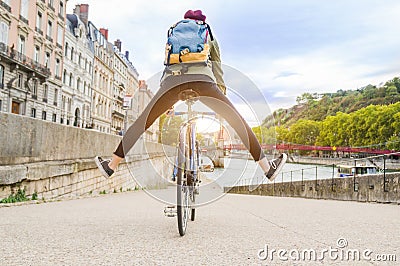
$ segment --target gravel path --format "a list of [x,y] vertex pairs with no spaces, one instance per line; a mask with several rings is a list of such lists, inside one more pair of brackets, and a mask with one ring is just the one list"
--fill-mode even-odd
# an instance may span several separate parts
[[[344,238],[340,244],[347,241],[348,245],[343,250],[358,249],[362,252],[367,249],[372,251],[371,257],[377,254],[397,254],[397,264],[400,260],[400,205],[370,204],[349,202],[267,197],[229,194],[210,204],[200,207],[197,211],[196,221],[189,222],[187,234],[181,238],[178,233],[176,218],[165,218],[163,212],[165,205],[142,191],[133,191],[84,199],[0,208],[0,265],[196,265],[293,265],[295,257],[306,249],[315,249],[319,258],[324,249],[337,248],[337,239]],[[355,265],[354,261],[331,259],[327,252],[323,261],[308,260],[297,262],[298,264]],[[289,252],[280,259],[276,252],[271,260],[271,249],[284,249]],[[387,263],[360,261],[357,265],[387,265]],[[260,251],[267,246],[269,257],[262,261],[266,253]]]

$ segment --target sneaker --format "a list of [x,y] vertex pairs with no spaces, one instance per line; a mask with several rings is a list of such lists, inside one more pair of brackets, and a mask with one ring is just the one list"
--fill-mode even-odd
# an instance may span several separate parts
[[287,155],[284,153],[282,153],[278,158],[274,159],[269,162],[270,166],[270,170],[264,175],[271,181],[273,181],[281,170],[287,159]]
[[111,169],[108,164],[110,163],[110,160],[103,160],[101,157],[97,156],[94,159],[97,166],[104,177],[109,178],[113,175],[114,171],[114,170]]

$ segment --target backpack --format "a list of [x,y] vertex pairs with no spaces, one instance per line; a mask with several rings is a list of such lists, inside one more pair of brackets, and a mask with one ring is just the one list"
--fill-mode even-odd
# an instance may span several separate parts
[[165,58],[164,65],[167,66],[180,63],[203,63],[207,64],[210,53],[210,47],[208,42],[209,38],[213,41],[213,37],[209,26],[205,22],[198,20],[184,19],[172,26],[169,30],[167,36],[168,37],[165,52]]

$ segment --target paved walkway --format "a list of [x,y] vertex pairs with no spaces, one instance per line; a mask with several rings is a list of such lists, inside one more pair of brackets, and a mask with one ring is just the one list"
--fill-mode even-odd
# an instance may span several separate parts
[[[370,257],[380,254],[397,254],[397,264],[400,260],[400,206],[396,205],[370,204],[349,202],[267,197],[229,194],[214,202],[199,208],[195,222],[190,222],[186,236],[180,237],[178,233],[176,218],[168,218],[163,215],[164,203],[159,202],[142,191],[134,191],[91,198],[4,208],[0,208],[0,265],[196,265],[293,265],[293,258],[307,256],[307,250],[314,249],[319,258],[324,254],[325,259],[317,262],[309,259],[299,261],[301,265],[308,263],[329,265],[340,264],[355,265],[354,261],[336,259],[340,251],[359,249],[360,253],[371,249]],[[387,265],[387,263],[360,261],[357,265]],[[281,260],[276,252],[271,254],[272,250],[285,249],[288,253],[281,253]],[[338,245],[349,244],[344,249],[338,249],[337,242],[338,238],[343,238]],[[265,260],[265,253],[267,246],[269,256]],[[331,248],[331,253],[323,253]]]

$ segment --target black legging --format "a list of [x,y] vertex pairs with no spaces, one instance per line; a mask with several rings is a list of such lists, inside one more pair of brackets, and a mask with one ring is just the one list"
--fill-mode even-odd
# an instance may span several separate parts
[[133,124],[128,129],[116,150],[114,154],[123,159],[142,134],[153,124],[155,120],[173,106],[179,100],[178,96],[182,91],[190,89],[198,93],[200,97],[200,101],[224,118],[236,132],[245,146],[250,152],[255,162],[265,157],[260,145],[255,135],[249,126],[226,96],[222,92],[209,76],[201,75],[184,75],[182,76],[172,76],[167,78],[161,85],[158,91],[151,100],[143,112]]

